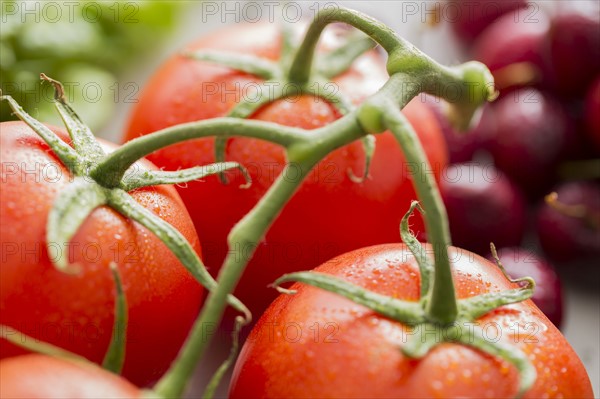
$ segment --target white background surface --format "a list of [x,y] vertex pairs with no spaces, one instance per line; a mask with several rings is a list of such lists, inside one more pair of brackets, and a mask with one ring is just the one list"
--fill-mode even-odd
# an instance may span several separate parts
[[[434,1],[342,1],[337,3],[363,11],[387,24],[438,61],[445,63],[457,63],[461,61],[460,50],[449,32],[448,27],[443,24],[433,29],[429,28],[424,24],[425,12],[433,7]],[[586,366],[597,397],[600,393],[600,286],[583,289],[577,284],[570,284],[565,287],[566,311],[563,332]],[[199,1],[194,3],[182,18],[180,26],[170,42],[162,52],[149,59],[141,70],[132,71],[129,76],[125,76],[123,82],[135,82],[141,89],[145,82],[164,60],[182,48],[188,43],[204,34],[227,24],[236,23],[235,15],[227,15],[223,23],[221,13],[211,16],[205,15],[206,8]],[[132,104],[119,104],[116,118],[99,134],[114,141],[118,141],[125,128],[126,119]],[[202,387],[206,376],[204,370],[199,370],[191,395],[198,396],[196,389]],[[562,4],[558,1],[537,2],[544,9],[559,8],[569,1],[563,0]],[[309,18],[315,14],[311,9],[318,2],[310,1],[300,2]],[[221,353],[215,348],[212,354],[215,360],[224,357],[226,353]],[[234,9],[233,2],[227,1],[229,9]],[[214,2],[219,7],[224,7],[222,1]],[[225,394],[225,387],[221,388],[221,395]]]

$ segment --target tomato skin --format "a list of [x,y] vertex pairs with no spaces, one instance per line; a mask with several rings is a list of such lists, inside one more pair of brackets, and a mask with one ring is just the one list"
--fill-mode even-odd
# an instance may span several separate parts
[[134,386],[122,378],[100,368],[94,366],[37,354],[31,354],[0,360],[0,375],[2,375],[2,384],[0,384],[0,398],[45,399],[54,398],[58,399],[69,398],[92,399],[103,398],[136,398],[141,397],[141,392]]
[[[362,183],[352,183],[346,172],[350,170],[362,177],[365,157],[360,141],[337,150],[325,158],[308,177],[277,219],[258,248],[236,292],[258,317],[276,295],[265,287],[285,272],[305,270],[341,253],[367,245],[397,241],[399,220],[415,196],[409,177],[412,165],[407,165],[397,144],[389,132],[377,136],[377,145],[370,172],[371,177]],[[145,88],[131,118],[126,140],[175,124],[224,116],[259,79],[221,66],[175,56],[158,71]],[[284,150],[274,144],[248,138],[232,138],[226,148],[226,160],[239,162],[249,168],[254,183],[248,190],[240,189],[241,177],[234,177],[226,187],[215,177],[188,184],[180,193],[199,232],[207,263],[213,273],[217,272],[228,250],[226,238],[233,225],[253,207],[270,186],[283,167],[285,160]],[[229,27],[224,31],[219,31],[191,45],[188,49],[215,49],[277,59],[280,51],[280,33],[274,25],[251,24]],[[340,115],[332,105],[319,98],[300,96],[274,102],[260,109],[252,118],[308,129],[321,127],[336,120]],[[334,88],[357,104],[382,86],[387,77],[383,60],[377,53],[371,52],[361,57],[349,71],[336,79]],[[437,178],[447,161],[447,151],[443,137],[434,116],[426,106],[415,99],[404,111],[418,132]],[[214,139],[201,139],[167,148],[148,156],[155,164],[170,170],[214,162]],[[414,232],[424,232],[421,217],[411,219]],[[325,48],[337,39],[327,31],[322,41]],[[338,228],[340,221],[347,221],[344,229]],[[432,173],[417,165],[419,172]],[[289,179],[297,177],[290,172]]]
[[[86,357],[97,363],[101,362],[108,347],[114,323],[115,284],[109,266],[110,262],[117,263],[129,308],[126,356],[123,373],[130,380],[141,386],[156,380],[168,367],[182,345],[201,305],[202,288],[163,243],[145,228],[106,207],[95,209],[70,241],[71,261],[79,264],[82,273],[72,276],[56,270],[49,259],[58,253],[48,253],[46,246],[46,224],[53,201],[72,181],[69,173],[42,140],[22,122],[1,123],[2,189],[0,195],[2,258],[0,270],[0,322],[38,339],[49,342]],[[200,245],[192,223],[178,195],[172,187],[156,186],[131,192],[133,198],[174,226],[192,243],[194,249],[200,254]],[[25,352],[1,339],[0,354],[3,359]],[[52,128],[67,143],[68,137],[62,129]],[[141,169],[154,167],[148,162],[137,164]],[[102,142],[108,149],[116,146]]]
[[[264,397],[290,398],[294,397],[347,398],[455,398],[514,397],[517,390],[517,372],[507,363],[462,345],[450,343],[440,344],[421,360],[408,360],[399,349],[407,339],[409,330],[406,326],[383,317],[342,297],[307,285],[295,284],[292,288],[297,290],[296,295],[281,295],[264,314],[251,333],[242,350],[234,370],[229,398]],[[558,397],[593,398],[592,388],[583,365],[563,336],[531,301],[499,308],[476,322],[483,328],[489,327],[489,335],[493,340],[496,330],[508,334],[504,339],[527,353],[538,371],[538,379],[525,398]],[[318,267],[316,271],[334,275],[373,291],[404,300],[419,300],[419,273],[414,258],[403,244],[388,244],[369,247],[344,254]],[[512,288],[495,266],[488,261],[468,251],[450,247],[450,257],[453,261],[453,273],[459,298]],[[532,326],[537,326],[539,330],[533,334]]]

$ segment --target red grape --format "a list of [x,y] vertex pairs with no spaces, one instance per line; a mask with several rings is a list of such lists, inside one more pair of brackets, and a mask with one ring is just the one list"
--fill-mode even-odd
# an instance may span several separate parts
[[[545,253],[553,259],[560,261],[568,261],[580,258],[587,258],[597,260],[600,255],[600,187],[597,183],[589,182],[567,182],[556,188],[557,200],[564,210],[558,210],[546,203],[541,206],[537,215],[536,228],[540,243]],[[591,267],[598,269],[597,264]]]
[[574,9],[564,12],[559,12],[554,16],[549,33],[549,60],[552,68],[551,75],[552,87],[562,94],[570,96],[582,96],[600,70],[600,15],[597,5],[590,5],[591,9],[578,10]]
[[455,0],[451,0],[449,5],[457,9],[456,16],[452,21],[452,28],[458,37],[467,42],[473,40],[490,24],[499,17],[514,10],[521,8],[525,8],[527,4],[526,0],[479,0],[475,1]]
[[543,82],[548,74],[549,67],[546,53],[547,41],[550,25],[549,18],[540,11],[531,21],[525,13],[519,13],[517,19],[513,14],[505,15],[492,24],[479,38],[474,46],[473,57],[487,65],[493,73],[498,88],[503,89],[510,87],[517,87],[531,84],[535,82]]
[[454,245],[484,255],[489,251],[490,242],[494,242],[498,247],[519,245],[524,234],[526,209],[523,196],[515,185],[509,179],[491,165],[472,164],[457,164],[449,166],[442,177],[440,188],[443,199],[447,209],[452,237]]
[[548,94],[544,93],[532,88],[523,88],[515,91],[499,99],[493,106],[496,128],[492,131],[486,145],[493,157],[496,166],[508,175],[527,193],[533,197],[545,193],[554,181],[555,173],[558,163],[570,154],[577,141],[577,136],[570,119],[560,103]]

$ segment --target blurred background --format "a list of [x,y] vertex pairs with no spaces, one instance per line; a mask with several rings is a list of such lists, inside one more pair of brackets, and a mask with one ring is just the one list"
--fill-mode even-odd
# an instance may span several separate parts
[[[490,240],[500,248],[500,257],[512,276],[531,275],[539,282],[535,302],[564,333],[587,367],[596,394],[600,393],[600,11],[598,1],[444,0],[436,1],[341,1],[335,3],[363,11],[381,20],[439,62],[451,65],[475,58],[487,64],[495,76],[499,98],[483,110],[466,135],[452,128],[444,104],[434,99],[421,97],[434,111],[447,139],[451,164],[440,187],[450,216],[454,244],[486,256]],[[286,2],[188,1],[77,1],[63,2],[1,1],[0,82],[3,93],[11,95],[31,114],[44,122],[61,124],[51,102],[52,88],[39,82],[40,71],[64,83],[68,100],[98,135],[116,142],[122,135],[130,108],[136,103],[141,89],[160,64],[204,33],[238,22],[256,22],[255,5],[259,5],[263,22],[278,17]],[[305,1],[297,3],[306,19],[327,2]],[[5,103],[1,103],[0,120],[13,119]],[[195,385],[202,387],[209,373],[201,369]],[[217,348],[212,355],[215,361],[226,354]],[[490,177],[482,179],[467,178],[474,175]],[[246,7],[252,2],[252,16]]]

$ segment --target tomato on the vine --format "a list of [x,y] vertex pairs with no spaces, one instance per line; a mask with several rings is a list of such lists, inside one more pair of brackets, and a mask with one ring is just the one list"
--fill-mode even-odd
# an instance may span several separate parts
[[[315,266],[333,256],[362,246],[396,241],[401,213],[415,196],[410,177],[412,170],[418,174],[433,173],[438,178],[447,161],[447,149],[438,125],[430,110],[416,99],[403,110],[419,134],[433,170],[427,170],[421,165],[407,165],[392,135],[387,133],[376,136],[376,147],[368,178],[359,183],[353,182],[349,175],[362,176],[365,162],[365,154],[361,143],[357,142],[339,149],[326,157],[307,178],[293,198],[285,207],[259,246],[235,294],[253,311],[260,313],[275,296],[266,286],[282,274]],[[225,116],[246,95],[250,96],[262,79],[224,66],[176,55],[163,65],[146,86],[132,116],[125,139],[129,140],[175,124]],[[206,263],[214,274],[228,252],[226,239],[231,227],[252,208],[271,185],[285,164],[285,151],[274,144],[254,139],[232,137],[225,148],[226,160],[238,162],[249,169],[254,184],[246,190],[240,188],[241,176],[231,177],[228,185],[223,185],[215,175],[200,182],[191,183],[179,191],[197,228],[204,250]],[[282,52],[281,31],[276,25],[248,24],[231,27],[214,33],[189,46],[188,50],[215,50],[236,54],[252,55],[276,61]],[[342,116],[335,106],[318,96],[300,95],[274,101],[261,107],[250,118],[311,130],[326,125]],[[384,59],[377,52],[370,51],[358,58],[347,71],[322,88],[347,98],[356,105],[379,89],[387,78]],[[159,166],[171,170],[215,162],[214,138],[182,143],[153,153],[148,158]],[[332,30],[325,33],[320,52],[335,47],[343,41]],[[419,217],[414,217],[413,231],[423,233],[423,223]],[[242,252],[245,248],[231,248]]]
[[[454,398],[515,397],[519,384],[517,370],[508,362],[461,344],[444,342],[439,329],[427,330],[427,324],[414,328],[382,316],[341,296],[305,284],[295,284],[291,288],[297,291],[294,295],[281,295],[265,312],[246,341],[234,370],[230,391],[230,398],[261,397],[291,398],[295,397],[392,398]],[[479,326],[489,342],[503,341],[523,351],[537,371],[537,379],[524,398],[593,398],[593,392],[583,364],[560,332],[530,300],[500,307],[463,326],[463,332]],[[332,275],[376,293],[411,302],[419,299],[420,274],[414,256],[403,244],[388,244],[369,247],[347,253],[323,264],[314,271]],[[456,294],[459,299],[514,288],[497,267],[480,256],[455,247],[449,247],[449,256],[452,260]],[[438,344],[420,359],[410,359],[400,351],[411,337],[422,339],[428,334],[438,334],[434,338]],[[431,245],[425,251],[432,252]]]
[[[83,356],[97,363],[102,362],[113,332],[115,283],[109,267],[112,262],[118,267],[129,309],[129,320],[126,336],[126,355],[123,374],[136,384],[145,385],[161,376],[176,356],[201,306],[202,287],[158,238],[144,227],[103,206],[93,211],[68,243],[48,243],[46,233],[48,214],[57,196],[74,182],[72,175],[41,138],[22,122],[1,123],[0,149],[2,189],[0,193],[0,202],[2,258],[0,268],[0,322],[36,339],[50,343]],[[132,197],[139,203],[179,230],[200,255],[200,245],[192,222],[177,192],[169,186],[152,186],[131,192]],[[65,254],[79,273],[67,274],[56,269],[51,261],[56,261],[61,247],[66,247]],[[5,358],[21,354],[23,350],[4,340],[0,340],[0,356]],[[156,169],[150,162],[142,161],[135,165],[138,171]],[[50,128],[65,142],[70,143],[67,133],[58,128]],[[107,152],[115,145],[100,141]],[[116,325],[118,334],[123,334],[124,326]]]

